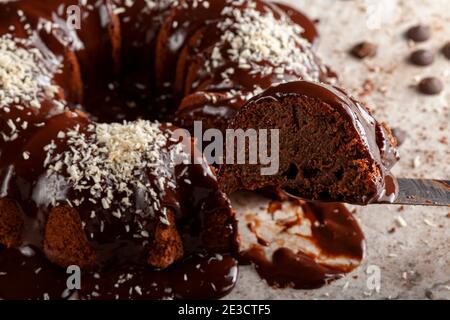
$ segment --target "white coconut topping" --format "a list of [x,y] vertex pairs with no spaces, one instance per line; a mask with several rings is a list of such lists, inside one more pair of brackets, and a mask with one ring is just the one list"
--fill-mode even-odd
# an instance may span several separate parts
[[[130,122],[107,124],[90,124],[86,130],[82,130],[78,127],[66,132],[68,148],[65,152],[56,154],[54,144],[50,144],[45,148],[49,156],[47,174],[50,178],[54,175],[67,175],[70,184],[74,190],[85,193],[89,191],[89,199],[81,198],[71,202],[80,205],[86,201],[98,204],[109,211],[114,218],[121,219],[125,211],[133,210],[145,216],[160,213],[163,218],[167,220],[165,208],[161,205],[160,198],[162,194],[176,187],[173,181],[173,169],[183,151],[182,144],[169,144],[171,131],[161,130],[160,124],[147,121],[141,120],[134,122]],[[140,231],[141,237],[145,235]],[[129,200],[134,197],[134,201]]]
[[[26,119],[26,116],[32,113],[25,109],[34,109],[39,110],[43,101],[52,101],[54,109],[51,112],[58,113],[64,110],[65,102],[54,98],[60,87],[53,84],[53,77],[55,73],[59,71],[59,62],[51,52],[45,51],[45,59],[42,52],[32,45],[33,38],[21,39],[14,38],[10,35],[4,35],[0,37],[0,110],[3,114],[2,117],[7,126],[0,132],[1,139],[5,142],[15,141],[19,136],[21,132],[28,129],[30,125]],[[13,117],[12,111],[14,108],[24,113],[25,117]]]
[[[245,9],[229,6],[224,9],[222,13],[226,18],[217,25],[223,33],[220,40],[211,51],[211,57],[207,59],[205,67],[208,72],[214,72],[214,69],[220,68],[230,61],[236,64],[239,69],[248,70],[250,75],[268,76],[275,74],[279,80],[278,82],[282,82],[286,74],[291,74],[312,81],[319,81],[320,69],[317,64],[309,42],[300,35],[303,31],[301,27],[293,23],[286,17],[275,17],[272,11],[261,12],[255,9],[255,3],[249,1]],[[232,67],[221,73],[222,79],[227,80],[235,71]]]
[[176,0],[145,0],[147,7],[151,9],[159,9],[166,8],[172,5],[178,5],[180,1]]
[[[145,2],[145,6],[144,10],[161,10],[167,8],[171,6],[175,6],[179,5],[179,0],[144,0]],[[134,6],[136,0],[113,0],[114,12],[114,13],[119,15],[125,13],[126,13],[127,9],[125,8],[130,8]]]

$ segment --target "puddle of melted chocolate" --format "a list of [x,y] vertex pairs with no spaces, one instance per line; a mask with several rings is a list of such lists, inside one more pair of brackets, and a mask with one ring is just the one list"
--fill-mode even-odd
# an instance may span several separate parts
[[[66,281],[70,275],[64,270],[49,262],[39,249],[32,247],[27,248],[32,250],[25,250],[0,248],[0,299],[98,299],[103,300],[120,299],[218,299],[229,293],[237,282],[238,264],[236,259],[229,255],[193,255],[176,265],[164,270],[153,270],[144,267],[128,266],[96,273],[83,273],[81,279],[83,289],[76,291],[67,290]],[[239,259],[241,264],[253,264],[257,272],[270,286],[283,288],[290,287],[297,289],[311,289],[320,287],[343,276],[354,269],[357,265],[341,266],[331,266],[319,263],[311,256],[303,252],[295,252],[287,248],[278,248],[269,260],[261,244],[253,246],[241,253]],[[365,241],[362,232],[353,216],[343,204],[298,202],[312,226],[312,235],[310,239],[318,246],[327,257],[342,257],[358,261],[364,258]]]
[[152,270],[148,268],[129,266],[97,273],[91,272],[81,274],[81,290],[68,291],[66,282],[69,276],[66,271],[51,263],[36,249],[31,247],[30,254],[25,255],[19,249],[0,248],[0,299],[92,299],[101,300],[124,299],[217,299],[223,297],[233,289],[237,279],[238,269],[237,260],[228,255],[199,255],[191,256],[180,263],[165,270]]
[[[278,248],[269,260],[263,248],[258,245],[254,245],[241,253],[240,262],[244,264],[253,264],[257,272],[270,285],[276,287],[291,287],[297,289],[311,289],[320,287],[343,276],[355,268],[355,264],[343,266],[329,266],[315,261],[314,257],[302,252],[296,252],[287,248]],[[343,204],[327,203],[315,203],[298,201],[306,216],[311,221],[312,229],[312,234],[310,238],[326,257],[341,257],[361,262],[364,256],[365,242],[363,234],[357,222],[349,211]]]

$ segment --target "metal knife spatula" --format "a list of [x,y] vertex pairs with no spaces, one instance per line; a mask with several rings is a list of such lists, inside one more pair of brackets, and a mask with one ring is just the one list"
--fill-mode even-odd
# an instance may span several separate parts
[[[386,204],[409,205],[440,206],[445,206],[450,207],[450,181],[446,180],[418,179],[398,178],[398,191],[396,199],[392,201],[381,201],[372,204]],[[295,198],[302,198],[297,196],[291,191],[284,190],[286,193]]]

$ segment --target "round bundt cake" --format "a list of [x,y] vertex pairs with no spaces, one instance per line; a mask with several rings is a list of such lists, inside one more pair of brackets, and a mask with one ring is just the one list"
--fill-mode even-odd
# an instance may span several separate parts
[[[121,61],[120,56],[122,40],[117,10],[111,1],[49,1],[37,4],[31,0],[2,4],[3,33],[0,48],[2,73],[1,118],[2,139],[0,159],[3,185],[0,242],[9,247],[24,243],[42,247],[47,257],[61,266],[76,265],[87,268],[105,264],[116,258],[119,249],[127,253],[127,258],[146,262],[151,266],[164,268],[183,257],[183,252],[201,249],[199,244],[187,249],[181,238],[207,237],[208,241],[196,241],[216,252],[229,251],[234,245],[234,217],[227,198],[220,192],[212,170],[201,157],[200,153],[185,154],[182,145],[171,140],[174,127],[142,120],[110,124],[95,122],[87,115],[102,93],[102,86],[109,87],[115,76],[120,77]],[[66,15],[72,4],[77,4],[81,10],[81,29],[67,30]],[[185,156],[200,157],[196,165],[184,165],[176,159]],[[79,102],[91,100],[92,105],[78,108]],[[151,14],[155,14],[152,6],[146,6]]]
[[[260,0],[239,1],[225,0],[20,0],[0,3],[0,198],[0,244],[7,248],[29,246],[59,266],[77,265],[86,271],[130,264],[165,269],[193,254],[205,255],[236,252],[238,247],[235,216],[225,192],[241,188],[253,189],[269,185],[295,189],[305,197],[356,200],[357,193],[366,200],[379,190],[389,165],[382,160],[390,151],[390,135],[359,105],[333,88],[310,82],[335,83],[335,76],[313,52],[317,34],[314,24],[299,12],[287,6]],[[204,128],[282,126],[287,141],[282,140],[282,155],[299,164],[292,175],[290,164],[282,160],[282,169],[289,174],[266,181],[253,176],[253,168],[246,177],[238,167],[222,167],[219,186],[215,172],[189,137],[176,135],[178,126],[192,131],[193,121],[202,121]],[[313,133],[324,128],[330,137],[319,149],[330,148],[326,154],[299,156],[300,152],[312,152],[307,144],[325,136]],[[229,274],[235,265],[229,259],[213,258],[223,262],[221,274]],[[234,273],[216,294],[220,296],[231,289],[229,282],[237,279]],[[342,159],[347,149],[351,153],[354,170],[347,172],[348,163]],[[332,163],[319,162],[335,152],[340,156]],[[197,297],[188,290],[177,297]],[[307,122],[301,125],[295,124],[303,116]],[[159,297],[176,293],[159,292]],[[358,181],[371,182],[362,187]],[[185,269],[194,269],[188,261]],[[282,86],[271,87],[279,83],[290,83]]]

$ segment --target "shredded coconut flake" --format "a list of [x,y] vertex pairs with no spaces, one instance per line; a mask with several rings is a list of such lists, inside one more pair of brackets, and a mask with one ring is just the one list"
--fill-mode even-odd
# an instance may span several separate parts
[[[175,6],[179,5],[179,0],[144,0],[145,4],[145,6],[144,10],[159,10],[167,8],[170,6]],[[113,2],[114,8],[114,12],[117,14],[122,14],[122,13],[126,12],[127,8],[133,7],[136,1],[137,0],[114,0]]]
[[[231,5],[224,8],[222,14],[227,17],[217,25],[223,33],[220,40],[211,51],[210,59],[207,59],[205,67],[208,72],[213,72],[214,68],[219,68],[229,61],[235,62],[239,69],[246,70],[253,75],[266,76],[276,74],[280,84],[288,73],[312,81],[319,81],[321,71],[317,64],[309,42],[301,36],[303,29],[285,17],[277,18],[271,11],[261,12],[255,9],[255,3],[250,1],[245,9]],[[221,73],[222,79],[226,80],[236,71],[230,68]],[[260,92],[259,87],[249,94],[250,97]]]

